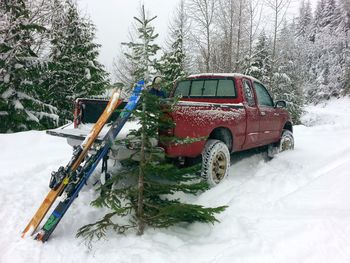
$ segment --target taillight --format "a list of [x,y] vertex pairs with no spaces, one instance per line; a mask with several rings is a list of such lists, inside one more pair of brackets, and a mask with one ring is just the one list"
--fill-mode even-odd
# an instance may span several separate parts
[[[166,127],[163,127],[159,129],[159,134],[163,136],[171,137],[174,136],[174,125],[172,117],[170,113],[163,113],[161,117],[161,122],[162,120]],[[169,124],[169,125],[166,124],[170,123]],[[170,126],[172,127],[169,127]]]

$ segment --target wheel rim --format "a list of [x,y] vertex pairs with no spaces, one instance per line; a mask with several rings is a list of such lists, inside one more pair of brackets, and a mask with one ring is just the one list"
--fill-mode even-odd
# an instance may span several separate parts
[[284,137],[281,139],[280,146],[280,152],[293,149],[293,139],[289,137]]
[[224,153],[222,152],[218,152],[213,160],[213,167],[212,171],[213,179],[215,183],[219,183],[224,177],[226,173],[227,161],[227,159]]

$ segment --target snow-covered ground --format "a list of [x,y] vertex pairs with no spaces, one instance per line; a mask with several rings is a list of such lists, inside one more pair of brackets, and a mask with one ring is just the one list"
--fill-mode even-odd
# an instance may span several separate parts
[[228,205],[228,209],[217,217],[221,222],[214,225],[196,224],[161,230],[148,229],[143,237],[132,234],[111,236],[108,240],[95,243],[90,251],[81,240],[74,237],[78,228],[100,217],[102,211],[88,206],[96,194],[91,187],[81,193],[55,231],[49,242],[42,244],[29,238],[21,239],[20,234],[48,190],[48,182],[51,172],[67,162],[72,151],[64,139],[46,135],[44,132],[28,132],[0,135],[0,262],[157,262],[298,262],[350,262],[350,98],[331,101],[327,104],[309,107],[303,119],[305,126],[295,126],[295,133],[296,146],[294,151],[283,153],[271,161],[265,162],[262,154],[245,153],[233,156],[233,162],[228,179],[216,187],[193,199],[194,202],[208,206]]

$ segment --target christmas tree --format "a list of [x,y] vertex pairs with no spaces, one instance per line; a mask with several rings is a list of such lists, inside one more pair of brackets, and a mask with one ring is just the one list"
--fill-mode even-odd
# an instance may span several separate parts
[[[173,122],[167,115],[177,101],[164,100],[144,90],[142,96],[142,109],[133,113],[140,122],[141,128],[131,131],[125,143],[130,145],[132,140],[134,153],[130,159],[122,162],[122,168],[100,187],[101,195],[91,204],[96,207],[104,207],[110,210],[100,221],[82,227],[77,235],[85,238],[91,243],[95,238],[99,239],[107,236],[109,228],[121,234],[130,229],[136,229],[139,235],[143,234],[145,227],[162,228],[170,227],[179,223],[192,223],[196,222],[211,223],[217,222],[215,214],[222,212],[226,207],[207,208],[200,205],[186,203],[177,196],[179,192],[196,195],[208,189],[208,183],[199,176],[201,167],[197,165],[185,168],[180,168],[167,161],[162,149],[156,146],[153,139],[157,138],[163,143],[179,143],[194,142],[190,140],[185,142],[170,137],[164,132],[159,134],[158,131],[165,131],[173,127]],[[127,216],[126,221],[120,218]]]
[[[150,17],[147,16],[143,4],[140,9],[140,13],[139,17],[134,17],[135,21],[136,31],[136,40],[125,43],[121,43],[128,49],[124,54],[128,64],[131,69],[132,69],[130,73],[132,75],[128,78],[132,80],[132,84],[143,78],[144,78],[146,83],[150,83],[151,79],[151,75],[155,75],[159,67],[157,59],[157,52],[161,49],[155,42],[158,36],[155,32],[155,28],[151,24],[157,16]],[[128,87],[132,89],[132,85]],[[126,83],[125,82],[126,86],[130,83]]]
[[[122,168],[118,171],[99,188],[101,194],[92,204],[97,207],[104,207],[110,210],[101,220],[83,227],[79,230],[77,236],[85,238],[91,243],[95,238],[99,239],[106,236],[111,229],[121,234],[130,229],[135,229],[139,235],[143,235],[145,227],[164,228],[183,222],[188,223],[198,222],[211,223],[216,222],[215,214],[223,211],[225,207],[208,208],[198,205],[186,203],[176,195],[180,192],[187,194],[197,194],[203,192],[209,187],[206,181],[199,177],[201,168],[199,165],[186,168],[180,168],[168,162],[162,148],[157,147],[157,139],[161,144],[172,143],[189,143],[198,139],[179,140],[168,135],[167,131],[175,126],[172,119],[168,117],[177,100],[164,99],[150,93],[146,88],[141,95],[141,107],[133,113],[140,124],[140,129],[132,130],[124,143],[132,146],[134,152],[130,158],[122,162]],[[150,67],[147,66],[151,60],[149,56],[153,53],[147,47],[150,42],[151,34],[143,32],[149,25],[150,19],[134,18],[140,22],[139,33],[140,31],[139,47],[144,47],[139,54],[139,63],[145,63],[141,68],[144,75],[148,76]],[[142,7],[142,15],[144,15],[144,7]],[[126,216],[126,220],[121,218]]]

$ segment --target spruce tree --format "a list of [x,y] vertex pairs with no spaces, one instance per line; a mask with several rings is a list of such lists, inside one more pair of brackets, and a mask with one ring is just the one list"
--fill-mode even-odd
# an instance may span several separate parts
[[167,42],[166,49],[160,61],[159,71],[162,76],[164,81],[163,85],[164,89],[168,92],[172,89],[175,81],[184,77],[189,73],[191,65],[191,57],[189,54],[189,49],[188,45],[189,39],[189,31],[190,25],[188,16],[185,7],[185,2],[181,0],[175,10],[174,15],[169,25],[168,31],[169,30]]
[[343,74],[341,86],[341,91],[342,95],[350,94],[350,1],[339,1],[338,8],[339,18],[337,22],[338,23],[336,31],[339,36],[339,45],[343,47],[342,50],[343,55],[342,58],[342,64],[343,64],[342,68]]
[[[143,234],[145,227],[160,228],[166,228],[181,223],[191,223],[195,222],[212,223],[217,222],[215,214],[222,212],[226,207],[207,208],[200,205],[189,204],[177,197],[176,193],[181,192],[185,194],[198,194],[208,189],[208,183],[198,176],[201,168],[197,165],[186,168],[179,168],[167,161],[162,150],[154,145],[154,138],[158,138],[163,143],[175,142],[180,143],[186,143],[175,138],[159,135],[158,130],[167,130],[175,124],[163,114],[167,111],[171,111],[176,102],[164,101],[145,90],[142,95],[142,103],[146,110],[133,112],[140,121],[141,129],[133,130],[129,135],[133,143],[135,152],[131,159],[122,162],[122,168],[113,175],[105,184],[100,187],[101,194],[91,205],[106,208],[110,211],[100,220],[79,229],[77,236],[85,238],[91,243],[95,238],[99,239],[108,235],[108,230],[113,230],[119,233],[123,233],[130,229],[136,229],[138,234]],[[120,218],[126,216],[127,220]],[[126,144],[132,143],[127,140]],[[141,142],[138,144],[134,141]]]
[[294,54],[292,61],[297,65],[298,65],[297,69],[298,71],[297,75],[300,81],[300,86],[304,88],[303,92],[305,92],[312,87],[313,77],[313,72],[311,71],[313,64],[313,54],[315,49],[314,46],[315,37],[313,29],[313,16],[312,16],[310,3],[309,1],[305,4],[303,2],[299,10],[299,17],[297,18],[296,27],[295,40],[293,41],[295,45],[295,49]]
[[258,41],[254,49],[253,53],[253,57],[252,57],[250,66],[246,69],[246,74],[250,75],[256,78],[264,83],[268,84],[270,83],[269,74],[270,76],[271,64],[271,54],[269,53],[270,47],[269,49],[270,43],[270,42],[266,35],[264,31],[263,30],[259,36]]
[[310,39],[311,41],[312,35],[312,30],[313,20],[311,6],[310,1],[305,2],[303,0],[299,9],[299,13],[296,32],[297,31],[296,35],[303,38]]
[[339,97],[343,92],[346,73],[346,56],[344,56],[347,52],[345,31],[340,28],[341,24],[341,13],[338,4],[333,0],[321,0],[318,4],[315,15],[315,32],[313,58],[313,62],[311,70],[314,79],[313,84],[307,91],[307,95],[308,101],[316,103],[322,100],[328,99],[332,97]]
[[296,44],[295,35],[296,37],[296,26],[294,23],[288,24],[285,22],[278,39],[278,59],[276,65],[275,71],[270,82],[270,88],[273,92],[272,93],[275,100],[280,99],[287,101],[287,108],[294,124],[300,124],[300,117],[301,117],[304,100],[304,95],[302,89],[303,80],[302,80],[298,62],[299,50]]
[[186,58],[183,47],[183,40],[181,35],[179,31],[176,32],[178,37],[172,45],[170,51],[165,53],[162,58],[160,63],[159,70],[164,79],[163,88],[168,92],[173,88],[174,82],[178,79],[185,77],[187,74],[185,70],[185,60]]
[[[129,229],[135,229],[139,235],[143,234],[145,227],[164,228],[183,222],[191,223],[196,222],[213,223],[217,221],[215,214],[223,211],[226,207],[208,208],[183,202],[174,195],[178,192],[182,192],[186,194],[196,194],[208,189],[208,184],[197,176],[201,169],[199,165],[185,169],[180,169],[167,161],[163,152],[154,142],[157,138],[162,144],[171,143],[188,143],[198,140],[194,139],[181,140],[167,136],[166,131],[174,127],[173,119],[167,118],[168,114],[177,102],[162,99],[150,93],[146,88],[142,93],[140,109],[136,110],[133,114],[139,121],[141,127],[136,130],[132,130],[125,142],[126,145],[132,145],[135,152],[129,160],[122,162],[122,168],[113,175],[105,184],[100,187],[101,194],[92,204],[97,207],[104,207],[110,210],[101,220],[83,227],[79,230],[77,235],[86,238],[90,243],[95,238],[99,239],[106,236],[109,229],[122,233]],[[150,44],[154,39],[153,28],[149,24],[155,17],[151,19],[146,19],[144,7],[142,7],[141,18],[134,18],[140,23],[138,44],[130,43],[130,47],[134,50],[134,54],[138,54],[138,64],[142,64],[137,73],[147,75],[151,66],[152,58],[158,48]],[[128,216],[127,222],[119,217]],[[137,63],[136,57],[131,58]],[[163,131],[160,135],[157,131]]]
[[[161,49],[155,42],[158,36],[152,23],[156,18],[156,16],[150,17],[146,14],[145,7],[141,5],[139,17],[134,17],[135,21],[136,31],[136,40],[121,44],[127,48],[127,50],[124,54],[128,62],[131,66],[132,70],[130,78],[132,80],[132,84],[137,82],[139,80],[145,78],[146,83],[151,83],[151,76],[156,74],[159,67],[157,56],[157,52]],[[125,83],[127,85],[131,83]],[[129,88],[133,88],[130,85]]]
[[94,43],[95,31],[95,27],[89,19],[83,18],[79,15],[76,4],[72,0],[67,0],[65,3],[55,0],[53,10],[55,11],[52,17],[50,58],[49,60],[46,84],[47,88],[47,97],[59,110],[63,122],[72,119],[72,109],[74,100],[79,97],[84,97],[101,94],[105,89],[108,84],[107,75],[102,65],[97,61],[99,45]]
[[43,63],[32,49],[34,43],[33,34],[43,32],[45,28],[30,21],[30,13],[23,0],[7,0],[0,3],[0,103],[0,132],[13,132],[32,129],[38,129],[49,128],[57,125],[58,116],[56,114],[56,108],[42,101],[42,97],[43,89],[41,80]]

